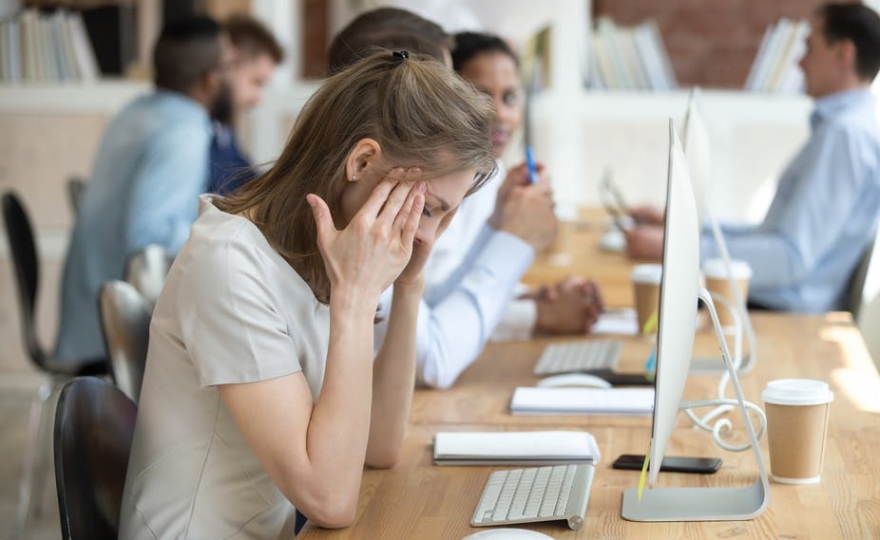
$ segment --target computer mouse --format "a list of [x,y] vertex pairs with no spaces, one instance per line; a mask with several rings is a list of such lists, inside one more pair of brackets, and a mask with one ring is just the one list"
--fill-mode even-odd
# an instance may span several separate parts
[[526,529],[510,528],[494,528],[477,532],[464,537],[460,540],[556,540],[549,536],[539,532]]
[[552,388],[573,387],[611,388],[613,384],[597,376],[583,373],[571,373],[567,374],[563,374],[546,377],[540,380],[536,386]]
[[622,231],[616,228],[611,228],[603,233],[601,237],[600,236],[599,247],[603,250],[613,252],[622,252],[626,245],[626,238]]

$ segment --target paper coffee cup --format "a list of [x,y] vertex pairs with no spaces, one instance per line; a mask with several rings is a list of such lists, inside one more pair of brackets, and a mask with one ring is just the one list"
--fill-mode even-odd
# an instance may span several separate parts
[[[735,310],[737,303],[731,285],[728,271],[723,259],[710,259],[704,262],[703,269],[707,290],[726,299]],[[749,281],[752,276],[752,270],[747,262],[739,260],[731,260],[731,274],[740,294],[740,298],[745,302],[748,296]],[[727,307],[720,302],[715,305],[720,324],[725,327],[734,326],[734,319]]]
[[633,285],[639,332],[643,332],[647,321],[659,308],[660,286],[662,274],[662,266],[658,264],[641,264],[633,267],[631,275],[631,281]]
[[771,476],[777,482],[791,484],[807,484],[819,482],[823,463],[830,404],[833,400],[833,393],[826,382],[806,379],[782,379],[769,382],[762,393],[767,421],[767,430],[770,453]]

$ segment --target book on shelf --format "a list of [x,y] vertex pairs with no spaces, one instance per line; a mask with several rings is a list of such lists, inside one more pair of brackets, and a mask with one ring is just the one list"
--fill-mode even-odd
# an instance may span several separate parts
[[593,434],[583,431],[522,431],[520,432],[439,432],[435,435],[433,443],[433,462],[438,465],[551,465],[582,462],[597,463],[601,456]]
[[763,92],[799,92],[803,85],[803,75],[797,63],[806,50],[806,37],[810,28],[806,20],[795,20],[781,18],[766,30],[751,68],[745,86],[745,90]]
[[591,44],[589,85],[594,88],[617,90],[669,90],[677,87],[676,79],[658,28],[654,21],[650,20],[633,27],[620,26],[608,17],[599,17],[596,22],[596,28],[591,34]]
[[0,83],[60,83],[98,80],[99,76],[94,50],[79,12],[59,9],[50,13],[42,13],[32,8],[0,21]]

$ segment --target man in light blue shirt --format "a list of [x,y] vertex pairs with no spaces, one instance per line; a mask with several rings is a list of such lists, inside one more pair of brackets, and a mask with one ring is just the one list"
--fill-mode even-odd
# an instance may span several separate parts
[[137,99],[126,107],[109,125],[100,144],[91,179],[85,191],[66,260],[63,277],[61,316],[56,355],[61,361],[104,356],[105,352],[98,310],[98,294],[104,281],[124,278],[125,263],[129,255],[149,244],[158,244],[174,254],[182,247],[197,216],[199,195],[207,190],[211,128],[209,112],[229,97],[225,70],[232,54],[228,39],[219,26],[209,18],[197,17],[172,23],[164,29],[154,50],[155,92]]
[[[819,7],[812,18],[806,53],[800,63],[804,73],[807,94],[817,100],[811,119],[811,137],[782,175],[773,201],[762,223],[746,227],[721,226],[731,257],[748,262],[753,271],[749,293],[750,304],[777,310],[818,313],[844,308],[848,282],[864,251],[874,239],[880,216],[880,125],[877,118],[876,100],[869,88],[880,68],[880,18],[871,8],[854,4],[826,4]],[[649,226],[637,228],[627,234],[629,254],[635,258],[659,258],[662,253],[662,233]],[[721,256],[709,230],[701,238],[701,259]]]

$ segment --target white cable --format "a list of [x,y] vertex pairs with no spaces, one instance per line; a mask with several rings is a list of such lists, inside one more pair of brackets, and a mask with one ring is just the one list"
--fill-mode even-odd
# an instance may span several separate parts
[[749,348],[749,357],[747,362],[744,361],[742,366],[737,366],[737,371],[748,372],[753,368],[757,360],[757,346],[755,332],[746,305],[745,300],[742,295],[734,280],[730,255],[719,224],[710,211],[707,208],[706,215],[710,224],[715,242],[725,266],[730,286],[732,290],[735,303],[743,320],[746,338]]
[[[738,401],[734,399],[715,399],[703,401],[682,402],[680,407],[691,419],[697,427],[712,433],[713,439],[717,445],[726,450],[739,452],[747,450],[751,447],[750,443],[739,445],[733,445],[723,440],[722,436],[723,432],[732,432],[733,427],[730,419],[722,418],[713,424],[709,424],[705,416],[702,420],[690,409],[712,406],[716,406],[716,410],[726,406],[729,410],[739,405]],[[759,420],[759,428],[756,434],[756,439],[760,440],[766,430],[766,417],[763,410],[757,405],[748,401],[743,401],[744,406],[755,414]]]
[[[740,315],[728,299],[712,291],[711,296],[713,301],[722,303],[730,314],[734,323],[734,356],[732,361],[734,370],[739,370],[742,363],[742,327]],[[695,424],[694,428],[700,428],[715,432],[706,426],[715,418],[732,410],[735,406],[723,402],[700,418],[692,411],[686,410],[687,414]],[[729,401],[726,396],[726,389],[731,377],[726,369],[722,374],[719,382],[717,401]],[[726,419],[718,420],[716,426],[720,424],[719,429],[723,429],[725,422],[729,427],[730,421]],[[748,449],[747,445],[743,450]]]

